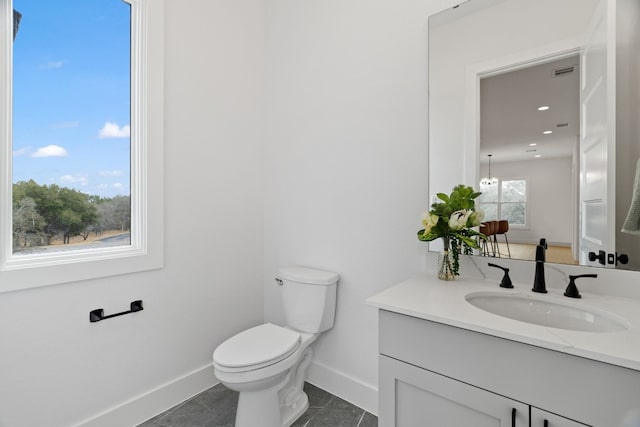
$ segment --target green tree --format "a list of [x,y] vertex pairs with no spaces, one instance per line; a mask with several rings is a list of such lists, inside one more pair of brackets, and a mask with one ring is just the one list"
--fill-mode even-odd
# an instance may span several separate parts
[[101,199],[98,203],[97,207],[99,214],[99,218],[97,226],[97,231],[112,230],[128,231],[131,226],[131,204],[130,197],[118,195],[108,199]]
[[20,201],[13,206],[13,232],[14,234],[13,247],[22,247],[33,246],[41,244],[42,235],[42,231],[45,225],[44,218],[38,212],[35,200],[30,197],[23,197]]
[[41,232],[46,235],[48,240],[58,234],[62,235],[64,243],[69,243],[71,237],[84,233],[97,222],[98,214],[95,203],[91,201],[91,196],[80,192],[76,190],[54,185],[47,186],[38,184],[32,180],[19,182],[13,185],[13,196],[14,210],[26,198],[32,199],[35,204],[35,209],[44,222]]
[[89,227],[96,223],[98,217],[97,210],[94,204],[89,201],[89,195],[67,188],[60,188],[56,186],[55,190],[64,207],[57,215],[57,230],[63,234],[63,239],[65,244],[69,243],[71,237],[84,234]]

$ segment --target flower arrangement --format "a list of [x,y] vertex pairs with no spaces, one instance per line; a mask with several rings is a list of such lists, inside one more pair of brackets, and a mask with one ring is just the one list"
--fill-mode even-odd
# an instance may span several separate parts
[[[445,263],[449,262],[452,265],[445,265],[441,266],[440,278],[444,278],[442,269],[449,270],[454,276],[445,279],[452,280],[459,275],[459,259],[460,249],[465,254],[471,254],[472,249],[480,248],[477,238],[486,239],[485,235],[473,229],[481,224],[485,214],[480,210],[475,210],[475,199],[480,196],[481,192],[475,192],[473,188],[465,185],[456,185],[451,194],[438,193],[437,197],[442,201],[433,203],[430,211],[423,213],[422,223],[424,228],[418,231],[418,239],[422,241],[432,241],[438,238],[443,238],[445,257]],[[453,256],[453,261],[448,260],[448,253],[450,249]]]

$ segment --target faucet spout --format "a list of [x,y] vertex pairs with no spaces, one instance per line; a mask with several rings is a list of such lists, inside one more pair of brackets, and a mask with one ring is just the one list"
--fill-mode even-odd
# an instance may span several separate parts
[[[547,248],[546,243],[542,244],[541,244],[536,247],[536,252],[535,259],[536,263],[538,261],[546,262],[546,250]],[[541,239],[541,243],[544,240],[546,239]]]
[[539,293],[547,293],[546,287],[545,276],[544,264],[545,260],[545,246],[539,244],[536,249],[536,261],[534,281],[532,291]]

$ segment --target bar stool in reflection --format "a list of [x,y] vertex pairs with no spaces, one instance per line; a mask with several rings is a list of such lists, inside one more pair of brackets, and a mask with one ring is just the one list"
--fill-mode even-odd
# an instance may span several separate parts
[[498,250],[498,256],[501,257],[497,239],[497,235],[503,235],[505,240],[508,253],[508,257],[511,258],[510,248],[507,236],[507,233],[509,229],[509,224],[508,220],[501,220],[496,222],[498,223],[496,232],[494,235],[495,244]]
[[482,241],[482,256],[491,256],[495,257],[496,252],[495,239],[495,234],[497,230],[498,225],[497,221],[487,221],[480,224],[480,232],[484,234],[488,238]]
[[[487,239],[481,239],[481,255],[484,256],[488,256],[488,252],[489,254]],[[479,227],[479,232],[488,237],[488,224],[484,222],[482,222]]]

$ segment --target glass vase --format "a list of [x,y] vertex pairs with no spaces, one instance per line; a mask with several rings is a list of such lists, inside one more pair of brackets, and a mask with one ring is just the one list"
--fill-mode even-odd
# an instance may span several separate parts
[[438,262],[438,277],[440,280],[451,281],[455,280],[456,276],[453,267],[453,254],[449,250],[445,249],[439,253]]

